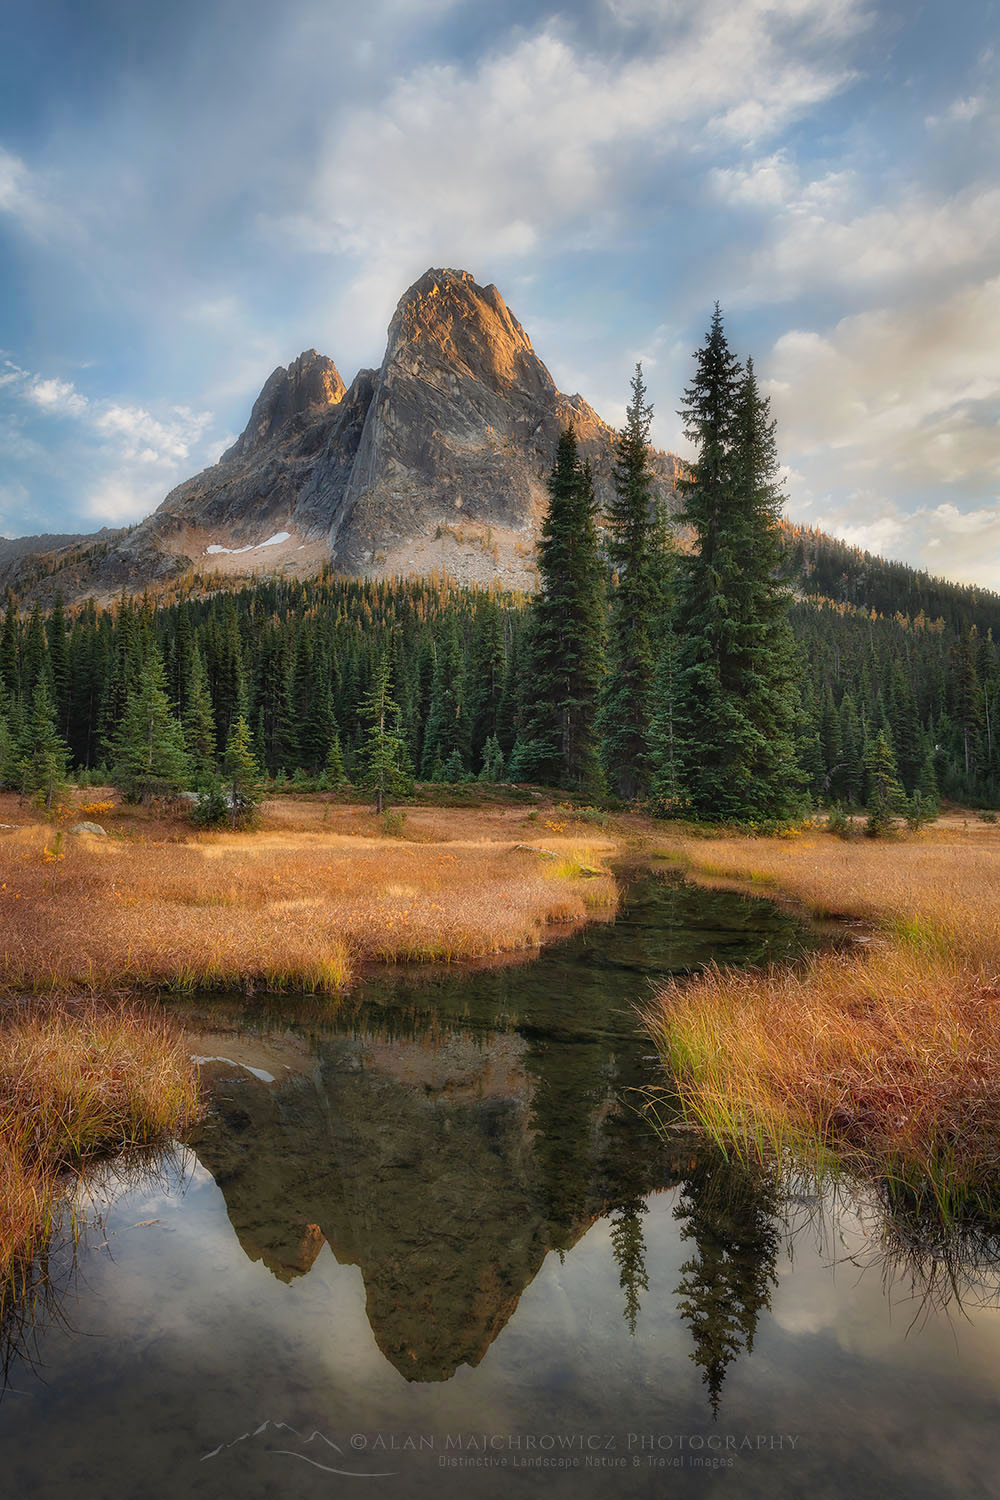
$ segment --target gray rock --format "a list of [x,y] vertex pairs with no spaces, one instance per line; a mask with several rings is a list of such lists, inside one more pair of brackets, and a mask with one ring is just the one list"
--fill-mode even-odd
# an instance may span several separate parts
[[[600,506],[612,497],[614,432],[579,395],[563,395],[495,286],[480,286],[467,271],[429,270],[403,295],[390,325],[381,369],[361,371],[347,390],[333,361],[311,349],[267,379],[242,435],[217,464],[174,488],[154,514],[127,535],[92,547],[89,561],[74,548],[74,569],[45,578],[48,592],[61,585],[67,596],[170,578],[203,561],[206,546],[214,542],[233,551],[254,546],[286,530],[295,539],[284,561],[295,567],[295,550],[312,542],[307,569],[332,561],[343,572],[372,575],[447,569],[462,581],[493,579],[531,588],[535,544],[548,501],[547,481],[561,430],[572,420],[583,456],[590,459]],[[672,509],[681,460],[663,452],[654,458],[655,483]],[[246,561],[248,571],[274,567],[274,552],[262,548]]]
[[85,834],[97,836],[107,837],[107,832],[103,827],[95,823],[87,821],[83,821],[73,826],[68,832],[75,835]]

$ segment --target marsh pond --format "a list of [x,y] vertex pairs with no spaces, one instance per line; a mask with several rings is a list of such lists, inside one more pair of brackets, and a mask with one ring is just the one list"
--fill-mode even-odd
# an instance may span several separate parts
[[817,940],[783,908],[647,871],[634,878],[617,922],[593,925],[517,965],[370,976],[338,1008],[298,999],[203,997],[169,1003],[180,1010],[209,1093],[209,1110],[190,1138],[154,1158],[115,1163],[91,1177],[77,1204],[75,1244],[68,1208],[32,1291],[4,1328],[3,1495],[87,1500],[173,1500],[177,1497],[643,1495],[993,1497],[1000,1460],[1000,1249],[987,1230],[934,1235],[877,1187],[830,1190],[728,1161],[677,1126],[669,1089],[634,1012],[658,979],[706,964],[792,959]]

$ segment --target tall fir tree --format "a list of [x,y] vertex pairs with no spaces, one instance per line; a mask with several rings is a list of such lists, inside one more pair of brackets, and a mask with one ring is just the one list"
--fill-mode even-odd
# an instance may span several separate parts
[[68,747],[58,732],[55,707],[46,674],[39,674],[32,695],[31,709],[24,722],[20,748],[20,791],[50,811],[63,799],[68,789],[67,769],[69,754]]
[[229,822],[234,829],[251,827],[256,820],[259,805],[263,798],[263,790],[260,779],[260,769],[253,751],[251,734],[246,719],[238,714],[231,726],[223,758],[225,796]]
[[182,726],[172,712],[163,665],[156,645],[151,643],[143,671],[141,684],[128,699],[116,742],[112,775],[114,783],[127,802],[146,802],[174,797],[188,785],[191,773]]
[[698,352],[695,378],[685,393],[682,414],[685,434],[698,451],[690,477],[681,482],[685,520],[694,530],[695,547],[683,570],[677,629],[682,644],[678,710],[684,785],[694,812],[707,821],[785,819],[802,801],[795,740],[799,708],[798,680],[800,668],[787,618],[791,595],[777,580],[781,496],[777,481],[777,453],[768,400],[760,395],[751,361],[742,372],[729,348],[717,304],[705,344]]
[[657,660],[657,643],[664,613],[664,568],[662,518],[654,501],[649,433],[654,409],[648,404],[641,366],[637,365],[631,384],[632,397],[626,412],[626,424],[617,439],[613,498],[606,513],[608,553],[614,575],[609,614],[606,684],[600,718],[601,752],[608,785],[623,800],[646,797],[650,787],[650,726],[654,711],[653,691]]
[[375,812],[384,813],[387,798],[411,795],[413,788],[413,780],[400,723],[400,710],[393,696],[392,663],[389,651],[386,647],[381,653],[371,688],[362,705],[361,716],[367,732],[360,753],[361,769],[360,784],[375,793]]
[[539,588],[532,603],[531,643],[521,738],[512,758],[511,779],[536,781],[579,791],[588,796],[598,796],[603,786],[596,725],[604,662],[604,582],[598,548],[595,495],[589,466],[581,461],[575,433],[571,425],[560,435],[554,467],[549,479],[549,504],[538,547]]

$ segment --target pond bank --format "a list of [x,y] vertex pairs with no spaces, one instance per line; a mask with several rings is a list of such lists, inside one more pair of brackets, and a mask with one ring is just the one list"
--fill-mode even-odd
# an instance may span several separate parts
[[872,941],[851,951],[814,954],[805,966],[753,973],[710,970],[684,985],[669,982],[646,1010],[646,1026],[678,1083],[688,1114],[717,1141],[762,1158],[779,1159],[787,1149],[816,1166],[890,1177],[932,1197],[945,1215],[994,1214],[1000,1202],[997,1162],[1000,1122],[1000,833],[985,825],[972,836],[948,827],[901,841],[844,841],[816,831],[792,839],[677,840],[670,850],[701,881],[788,893],[817,916],[859,918],[871,926]]

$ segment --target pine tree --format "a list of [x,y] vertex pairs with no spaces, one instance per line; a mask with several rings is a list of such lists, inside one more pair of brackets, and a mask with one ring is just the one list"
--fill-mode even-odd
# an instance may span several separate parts
[[335,732],[332,739],[326,759],[323,772],[329,788],[338,789],[348,783],[345,765],[340,740],[339,733]]
[[772,1290],[777,1284],[775,1268],[779,1239],[775,1221],[778,1206],[773,1184],[746,1165],[712,1158],[697,1162],[683,1186],[673,1215],[681,1225],[680,1240],[693,1242],[693,1255],[680,1267],[682,1279],[677,1289],[679,1314],[692,1335],[694,1346],[690,1358],[700,1367],[714,1417],[718,1416],[727,1369],[744,1350],[751,1355],[759,1317],[770,1305]]
[[615,493],[607,511],[608,551],[614,574],[609,620],[608,669],[600,719],[601,753],[609,786],[625,801],[647,796],[650,784],[649,739],[657,656],[656,644],[662,620],[664,570],[662,521],[654,501],[649,435],[653,409],[648,403],[640,364],[631,382],[632,398],[626,410],[626,425],[618,436],[614,477]]
[[[433,779],[435,763],[439,760],[443,763],[457,752],[463,771],[469,760],[469,725],[466,707],[466,679],[464,659],[456,615],[452,613],[448,618],[437,651],[429,711],[423,745],[421,772],[423,779]],[[399,715],[400,709],[397,703],[395,711]]]
[[46,621],[47,650],[56,720],[61,735],[66,735],[68,728],[70,704],[70,680],[67,630],[63,594],[59,588],[51,612]]
[[624,1315],[631,1335],[635,1335],[641,1292],[648,1289],[642,1216],[649,1210],[641,1197],[637,1196],[627,1200],[617,1208],[610,1222],[610,1235],[614,1257],[618,1265],[620,1285],[625,1295]]
[[50,811],[64,798],[68,790],[67,766],[68,762],[68,748],[58,732],[55,720],[55,708],[45,674],[38,676],[33,693],[31,711],[25,722],[20,748],[20,786],[22,793]]
[[502,782],[504,774],[504,755],[498,739],[495,735],[487,739],[483,748],[482,761],[482,768],[478,778],[482,783],[494,784]]
[[0,632],[0,688],[5,689],[12,700],[18,695],[20,684],[20,629],[17,609],[13,593],[8,590],[7,603],[2,632]]
[[575,433],[571,425],[560,436],[554,467],[549,479],[549,503],[538,548],[539,589],[532,603],[531,644],[527,677],[531,692],[526,697],[520,743],[515,752],[512,772],[516,778],[571,788],[593,797],[603,785],[597,744],[596,717],[603,670],[603,580],[598,551],[595,498],[589,466],[581,462]]
[[470,676],[471,764],[481,766],[486,742],[497,733],[498,716],[504,685],[506,658],[502,615],[496,601],[490,598],[479,612]]
[[789,817],[801,803],[801,778],[796,759],[799,666],[787,616],[791,596],[775,579],[779,555],[779,522],[782,499],[776,480],[778,459],[768,401],[760,395],[751,360],[742,373],[730,351],[717,305],[706,342],[698,352],[696,376],[684,397],[685,434],[699,450],[690,478],[681,482],[687,523],[695,530],[695,550],[685,565],[676,627],[682,643],[678,714],[685,787],[696,814],[707,820],[771,820]]
[[392,695],[392,665],[387,648],[382,650],[371,689],[361,706],[361,717],[366,726],[366,733],[360,756],[362,769],[360,784],[375,792],[375,812],[383,814],[387,797],[409,796],[412,792],[413,783],[400,724],[400,710]]
[[888,733],[882,728],[868,747],[865,762],[868,791],[866,833],[873,837],[883,836],[891,831],[905,804],[905,795],[899,781],[895,756]]
[[155,645],[150,647],[141,684],[128,700],[115,746],[112,780],[127,802],[145,802],[176,796],[189,783],[191,772],[182,727],[172,712],[161,659]]
[[193,781],[196,786],[206,785],[215,777],[217,749],[215,717],[208,685],[208,681],[200,651],[194,643],[186,654],[188,662],[188,675],[183,694],[185,706],[182,715],[183,736]]
[[245,718],[241,715],[234,720],[230,730],[223,758],[223,766],[229,822],[234,829],[251,827],[256,820],[259,805],[264,795],[260,780],[260,769],[253,753],[250,729]]

